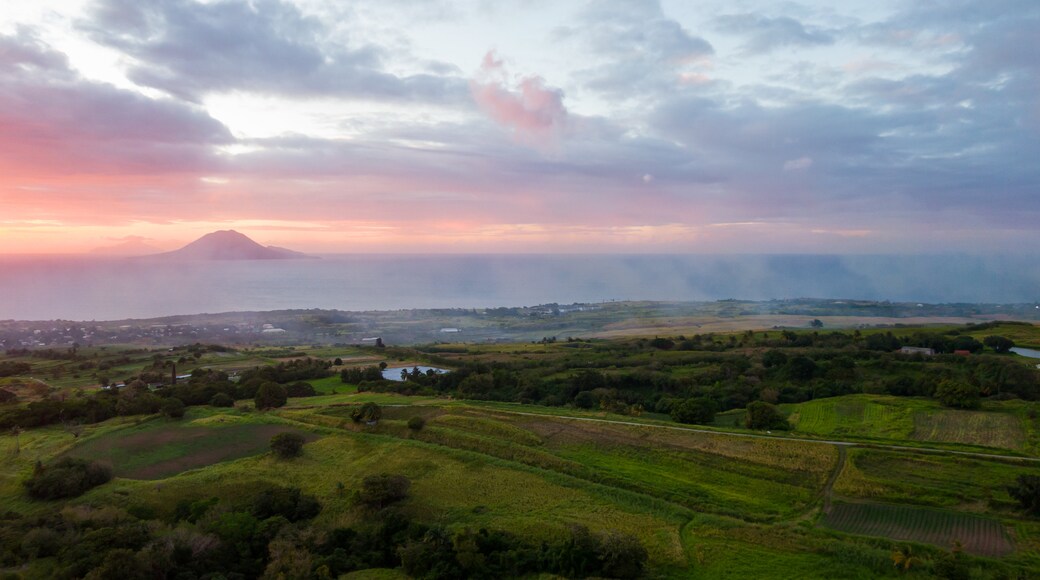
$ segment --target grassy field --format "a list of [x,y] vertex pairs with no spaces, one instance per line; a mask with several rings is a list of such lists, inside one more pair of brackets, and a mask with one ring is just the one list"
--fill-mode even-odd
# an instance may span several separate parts
[[964,511],[1010,513],[1015,505],[1006,488],[1018,475],[1036,473],[1037,467],[1033,464],[1027,465],[968,457],[910,454],[886,450],[850,449],[844,468],[835,485],[835,493],[850,497],[960,509]]
[[[972,411],[949,409],[930,399],[863,394],[820,399],[797,404],[780,405],[791,423],[793,434],[825,438],[863,440],[904,444],[916,442],[934,444],[958,444],[968,450],[1000,450],[1030,454],[1037,451],[1035,420],[1029,419],[1030,412],[1037,408],[1037,404],[1020,401],[987,402],[980,411]],[[719,415],[715,425],[731,427],[743,423],[743,410]]]
[[[997,557],[1016,565],[1030,562],[1035,550],[1029,538],[1040,537],[1037,524],[1014,518],[1005,485],[1028,468],[998,462],[852,448],[834,488],[836,500],[830,513],[818,517],[827,481],[839,462],[835,447],[823,443],[744,438],[642,425],[596,423],[540,414],[541,407],[522,406],[536,415],[521,415],[493,406],[429,399],[420,405],[384,406],[383,420],[375,427],[358,426],[348,419],[353,404],[375,395],[363,392],[297,400],[328,399],[324,405],[289,408],[266,414],[194,407],[184,421],[118,419],[92,427],[78,440],[59,429],[34,430],[21,435],[21,454],[13,457],[9,444],[1,482],[7,508],[29,513],[39,505],[26,501],[18,486],[36,458],[46,459],[66,453],[111,460],[119,478],[75,501],[123,508],[142,507],[167,514],[179,500],[216,496],[242,501],[269,484],[296,486],[317,497],[324,507],[317,525],[352,525],[365,518],[349,497],[367,474],[400,473],[414,482],[405,512],[421,521],[459,527],[505,529],[534,540],[559,541],[571,523],[635,534],[650,552],[652,576],[684,578],[873,578],[891,573],[889,540],[859,538],[872,535],[946,547],[946,537],[956,537],[975,553]],[[265,452],[270,429],[295,429],[311,433],[302,457],[287,463]],[[405,422],[417,415],[426,419],[426,426],[416,433]],[[329,407],[329,400],[348,406]]]
[[[187,421],[176,421],[165,419],[156,419],[131,427],[89,438],[66,453],[71,456],[111,463],[116,476],[134,479],[162,479],[182,472],[269,451],[270,438],[277,434],[287,432],[303,433],[287,425],[235,414],[220,414]],[[316,439],[312,434],[306,433],[308,439]]]
[[998,520],[968,514],[925,508],[867,503],[850,503],[838,502],[822,519],[822,525],[837,531],[931,544],[946,548],[958,543],[969,553],[995,557],[1007,555],[1015,549],[1004,525]]
[[1036,349],[1040,349],[1040,325],[1034,324],[998,324],[997,326],[970,333],[970,335],[981,341],[987,336],[994,335],[1004,336],[1014,341],[1017,346]]

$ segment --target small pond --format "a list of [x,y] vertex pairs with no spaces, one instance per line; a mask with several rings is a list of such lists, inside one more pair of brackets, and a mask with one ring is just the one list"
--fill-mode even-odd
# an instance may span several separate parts
[[417,368],[424,374],[431,370],[438,374],[446,373],[450,370],[436,367],[418,365],[413,367],[389,367],[383,370],[382,373],[383,378],[387,380],[400,381],[404,380],[401,375],[402,369],[411,372],[413,368]]
[[1019,355],[1031,358],[1035,358],[1040,359],[1040,351],[1034,350],[1032,349],[1017,347],[1009,349],[1013,352]]

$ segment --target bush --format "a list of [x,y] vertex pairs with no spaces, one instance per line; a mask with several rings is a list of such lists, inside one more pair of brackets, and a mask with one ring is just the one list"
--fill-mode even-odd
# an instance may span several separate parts
[[381,417],[381,408],[377,403],[368,402],[353,410],[351,414],[351,419],[356,423],[364,422],[367,423],[377,423]]
[[407,424],[407,426],[411,431],[416,432],[421,431],[424,427],[426,422],[424,418],[420,416],[415,416],[410,418]]
[[296,433],[288,432],[278,434],[271,438],[270,444],[272,451],[279,457],[285,459],[290,459],[298,456],[302,454],[302,447],[305,442],[304,437]]
[[1008,353],[1015,345],[1014,341],[1005,337],[997,335],[992,335],[984,338],[983,342],[985,346],[992,348],[996,353]]
[[690,398],[673,406],[671,412],[671,416],[673,420],[681,423],[706,425],[714,422],[716,410],[715,404],[709,398]]
[[1027,475],[1023,474],[1018,476],[1015,484],[1008,487],[1008,491],[1012,498],[1018,501],[1023,510],[1027,513],[1034,516],[1040,516],[1040,475]]
[[287,397],[307,397],[314,396],[318,393],[310,383],[299,381],[286,386]]
[[762,401],[755,401],[747,405],[746,425],[748,428],[761,430],[768,429],[773,429],[788,430],[790,427],[787,420],[781,412],[775,405]]
[[185,414],[185,405],[180,399],[171,397],[163,401],[160,407],[160,410],[162,414],[170,418],[177,419],[182,418]]
[[226,393],[216,393],[209,402],[210,406],[217,407],[229,408],[234,406],[234,399]]
[[254,500],[252,513],[259,521],[274,517],[282,517],[291,522],[311,519],[320,513],[321,505],[314,496],[302,494],[300,488],[292,488],[276,487],[262,491]]
[[976,386],[965,382],[948,379],[940,382],[935,392],[935,397],[939,400],[941,404],[948,407],[964,409],[977,409],[980,405],[980,389]]
[[78,496],[92,488],[103,484],[111,480],[112,474],[110,467],[97,463],[70,457],[64,457],[49,466],[38,465],[34,473],[25,483],[29,495],[34,498],[47,500],[74,497]]
[[361,489],[358,496],[358,502],[373,508],[379,509],[402,500],[407,497],[411,482],[407,477],[400,475],[381,474],[367,477],[363,480]]
[[288,396],[285,388],[276,383],[271,382],[267,382],[260,385],[256,393],[254,400],[257,409],[261,410],[280,407],[286,404]]

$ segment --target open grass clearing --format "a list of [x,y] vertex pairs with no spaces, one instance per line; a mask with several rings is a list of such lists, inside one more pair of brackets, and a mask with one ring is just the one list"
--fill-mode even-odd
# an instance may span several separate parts
[[884,537],[897,540],[925,543],[947,548],[952,547],[956,541],[968,552],[977,555],[995,557],[1007,555],[1015,549],[1005,526],[998,520],[975,515],[919,507],[868,503],[853,503],[835,502],[830,513],[824,514],[821,524],[833,530],[854,534]]

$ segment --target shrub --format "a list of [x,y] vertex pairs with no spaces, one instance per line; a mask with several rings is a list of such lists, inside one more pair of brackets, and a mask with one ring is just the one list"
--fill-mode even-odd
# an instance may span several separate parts
[[254,500],[252,513],[257,519],[264,520],[274,517],[282,517],[291,522],[311,519],[320,513],[321,505],[314,496],[302,494],[299,488],[274,487],[263,491]]
[[351,419],[356,423],[362,422],[369,423],[377,423],[381,417],[381,408],[377,403],[368,402],[353,410],[351,414]]
[[1040,515],[1040,475],[1028,475],[1024,474],[1018,476],[1015,484],[1008,487],[1008,491],[1012,498],[1018,501],[1025,512],[1035,516]]
[[286,386],[286,392],[288,397],[307,397],[314,396],[318,393],[310,383],[299,381]]
[[90,489],[103,484],[111,480],[112,473],[110,468],[99,463],[71,457],[64,457],[49,466],[38,465],[34,473],[25,483],[29,495],[36,499],[54,499],[74,497],[78,496]]
[[411,431],[416,432],[421,431],[424,427],[426,422],[424,418],[420,416],[415,416],[410,418],[407,424],[407,426]]
[[747,405],[746,426],[752,429],[775,429],[786,430],[790,428],[787,420],[781,412],[775,405],[762,401],[755,401]]
[[170,418],[177,419],[182,418],[185,414],[185,405],[180,399],[171,397],[163,401],[160,407],[160,410],[162,414]]
[[363,481],[358,497],[359,502],[370,507],[379,509],[402,500],[407,497],[411,482],[407,477],[400,475],[381,474],[366,477]]
[[935,392],[935,396],[943,406],[964,409],[974,409],[980,407],[980,389],[976,386],[965,382],[948,379],[940,382]]
[[234,406],[234,399],[226,393],[218,393],[213,396],[209,403],[212,407],[220,407],[229,408]]
[[985,346],[992,348],[996,353],[1008,353],[1015,345],[1014,341],[1005,337],[997,335],[992,335],[984,338],[983,342]]
[[288,396],[285,388],[276,383],[271,382],[267,382],[260,385],[256,393],[254,400],[257,409],[261,410],[280,407],[286,404]]
[[706,425],[714,422],[716,410],[715,404],[709,398],[690,398],[673,406],[671,412],[671,416],[673,420],[681,423]]
[[279,457],[283,459],[290,459],[301,455],[303,446],[305,442],[304,437],[296,433],[288,432],[278,434],[271,438],[270,444],[272,451]]

